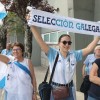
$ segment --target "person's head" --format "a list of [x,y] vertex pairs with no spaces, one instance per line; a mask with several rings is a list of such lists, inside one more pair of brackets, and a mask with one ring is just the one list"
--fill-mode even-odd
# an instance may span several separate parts
[[71,43],[71,39],[70,35],[66,34],[64,34],[60,36],[58,40],[58,42],[59,48],[61,52],[68,52],[69,48],[70,50],[71,45],[72,41]]
[[7,43],[6,45],[6,49],[9,50],[11,49],[11,43]]
[[15,58],[22,57],[24,54],[24,47],[22,43],[17,43],[19,42],[15,43],[14,43],[12,47],[12,51],[13,55]]
[[97,45],[94,49],[94,53],[97,59],[98,58],[100,57],[100,45]]

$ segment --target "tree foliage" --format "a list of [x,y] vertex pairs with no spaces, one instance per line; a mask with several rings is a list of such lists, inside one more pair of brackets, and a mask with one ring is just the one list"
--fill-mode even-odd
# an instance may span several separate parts
[[26,9],[28,5],[29,6],[34,7],[36,9],[42,10],[48,12],[53,13],[57,10],[55,9],[54,8],[54,7],[50,5],[49,4],[47,1],[48,0],[43,1],[45,0],[0,0],[5,6],[6,10],[12,12],[16,13],[17,16],[20,17],[23,22],[25,29],[25,52],[28,58],[30,58],[32,50],[32,33],[30,31],[29,26],[27,26],[26,22],[27,24],[27,22],[25,18],[27,11]]
[[27,6],[31,6],[36,8],[37,9],[38,9],[49,12],[54,13],[55,10],[57,10],[53,8],[55,7],[49,5],[47,1],[41,0],[2,0],[0,1],[4,4],[7,11],[15,12],[22,20],[25,20],[26,10]]

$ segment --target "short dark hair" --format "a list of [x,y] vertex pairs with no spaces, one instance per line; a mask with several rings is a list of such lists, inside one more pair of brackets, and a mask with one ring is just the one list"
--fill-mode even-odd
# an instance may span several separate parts
[[21,48],[23,53],[24,53],[24,45],[22,43],[16,42],[15,42],[12,47],[13,48],[15,46],[17,46]]

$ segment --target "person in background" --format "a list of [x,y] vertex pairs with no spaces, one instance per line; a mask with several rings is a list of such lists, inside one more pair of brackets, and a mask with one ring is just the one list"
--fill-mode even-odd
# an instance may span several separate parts
[[[88,100],[100,100],[100,56],[99,58],[94,61],[96,62],[94,62],[90,72],[90,77],[89,78],[91,82],[91,84],[90,88],[88,92]],[[100,49],[99,48],[99,50],[100,50]]]
[[12,48],[13,60],[11,56],[7,56],[0,54],[0,61],[1,61],[8,65],[7,76],[7,81],[6,81],[4,89],[5,89],[6,93],[5,100],[37,100],[36,92],[37,92],[36,78],[35,77],[34,68],[31,60],[29,59],[27,59],[23,57],[24,55],[24,48],[23,44],[19,43],[14,43]]
[[1,52],[1,54],[6,55],[12,55],[12,47],[11,43],[7,43],[6,45],[6,49],[3,49]]
[[[82,74],[83,78],[87,75],[91,74],[90,73],[90,69],[91,70],[93,62],[98,58],[100,57],[100,45],[97,45],[94,49],[94,53],[93,54],[89,54],[86,58],[84,62],[84,64],[82,70]],[[87,100],[88,96],[88,92],[84,93],[84,100]]]

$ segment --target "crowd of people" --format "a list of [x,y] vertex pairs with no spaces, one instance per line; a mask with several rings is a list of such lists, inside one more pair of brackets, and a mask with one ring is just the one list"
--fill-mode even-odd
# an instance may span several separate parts
[[[91,70],[93,66],[93,64],[95,60],[100,58],[100,45],[97,45],[94,49],[94,53],[93,54],[89,54],[86,58],[83,64],[82,73],[83,79],[86,75],[90,75]],[[88,98],[88,90],[85,94],[84,92],[84,100],[87,100]]]
[[[76,94],[73,78],[75,71],[77,62],[82,60],[82,57],[88,55],[85,61],[84,60],[84,65],[82,70],[83,78],[85,77],[83,76],[89,75],[90,76],[91,86],[87,94],[85,94],[85,100],[100,100],[100,56],[100,45],[96,46],[100,39],[100,37],[99,36],[94,38],[94,40],[86,47],[82,49],[78,50],[71,50],[71,46],[72,42],[71,40],[71,36],[67,34],[64,34],[59,37],[58,42],[59,49],[56,49],[48,46],[43,40],[40,33],[38,32],[36,27],[34,26],[30,26],[30,28],[36,40],[40,47],[45,53],[48,59],[49,63],[50,74],[51,74],[53,67],[54,62],[57,55],[58,53],[59,55],[57,62],[56,67],[52,81],[51,85],[53,90],[61,88],[62,86],[64,87],[68,87],[69,89],[69,93],[70,95],[60,100],[76,100]],[[29,59],[24,58],[24,48],[23,44],[19,43],[14,43],[12,47],[10,43],[7,43],[6,48],[7,49],[2,50],[1,54],[0,55],[0,61],[6,64],[7,64],[8,68],[6,78],[6,83],[4,88],[5,90],[5,100],[37,100],[37,88],[36,77],[34,71],[34,67],[31,60]],[[51,91],[51,95],[50,100],[55,100],[54,95]],[[93,51],[94,49],[94,54],[89,55],[88,54]]]

